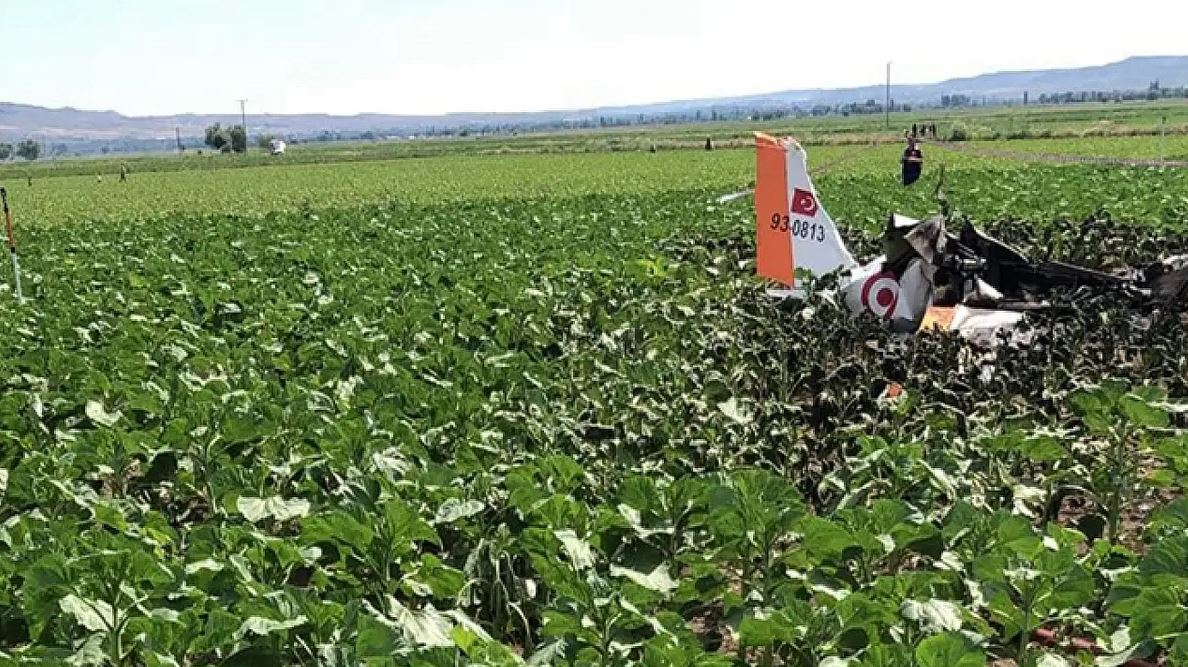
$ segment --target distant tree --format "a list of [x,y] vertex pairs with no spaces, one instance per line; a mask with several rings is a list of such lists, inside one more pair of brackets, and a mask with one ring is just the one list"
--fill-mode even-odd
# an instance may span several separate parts
[[259,148],[266,150],[271,150],[271,143],[278,138],[273,135],[266,134],[258,136],[257,144]]
[[243,125],[238,125],[229,129],[229,135],[231,150],[237,153],[244,153],[247,149],[247,135]]
[[9,159],[12,156],[14,148],[12,144],[8,143],[0,143],[0,161],[4,161]]
[[29,161],[34,161],[41,155],[41,146],[35,141],[28,139],[19,143],[16,147],[15,151],[16,155]]
[[205,129],[204,140],[205,145],[217,150],[223,150],[224,146],[230,143],[230,139],[226,130],[218,122],[213,125],[209,126]]

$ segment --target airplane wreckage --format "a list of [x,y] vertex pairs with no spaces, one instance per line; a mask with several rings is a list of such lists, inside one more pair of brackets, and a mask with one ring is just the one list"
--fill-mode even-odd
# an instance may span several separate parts
[[[783,286],[768,292],[776,297],[804,298],[804,290],[798,287],[798,269],[818,277],[837,272],[840,281],[833,291],[855,315],[867,312],[887,320],[894,331],[906,333],[941,329],[977,342],[993,344],[1015,329],[1027,312],[1051,307],[1045,297],[1060,289],[1112,290],[1125,292],[1148,302],[1188,306],[1188,255],[1174,257],[1150,266],[1110,273],[1054,261],[1034,261],[967,223],[956,234],[947,228],[945,213],[922,221],[894,214],[889,217],[882,241],[884,254],[862,265],[848,251],[809,178],[805,151],[793,138],[782,139],[756,134],[757,168],[755,193],[758,274]],[[739,197],[731,194],[720,202]]]

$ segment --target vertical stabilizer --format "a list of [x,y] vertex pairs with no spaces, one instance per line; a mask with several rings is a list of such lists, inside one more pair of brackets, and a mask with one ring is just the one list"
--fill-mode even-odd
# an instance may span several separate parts
[[790,287],[795,285],[795,269],[802,268],[819,275],[840,269],[852,269],[858,265],[845,247],[834,223],[823,207],[808,175],[806,154],[794,139],[779,139],[756,133],[757,160],[756,167],[757,271],[762,276]]

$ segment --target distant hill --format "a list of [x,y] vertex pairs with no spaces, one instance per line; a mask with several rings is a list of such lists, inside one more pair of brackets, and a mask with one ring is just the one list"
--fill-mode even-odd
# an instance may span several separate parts
[[[979,101],[983,98],[993,101],[1020,100],[1026,91],[1034,101],[1041,94],[1089,91],[1123,91],[1146,90],[1151,82],[1159,81],[1161,86],[1169,88],[1188,85],[1188,56],[1135,57],[1105,65],[1079,68],[1000,72],[925,84],[891,85],[891,95],[897,104],[939,105],[943,95],[964,95]],[[872,98],[881,104],[885,94],[884,84],[859,87],[830,89],[804,89],[728,98],[683,101],[614,109],[631,113],[663,113],[718,106],[751,106],[759,108],[777,105],[794,105],[804,108],[820,105],[829,106],[863,102]]]
[[[249,115],[249,127],[252,135],[263,133],[309,138],[325,132],[355,135],[365,132],[404,135],[435,130],[499,126],[526,127],[604,119],[634,118],[730,109],[809,109],[815,106],[834,106],[883,99],[885,89],[880,84],[853,88],[792,90],[738,97],[676,101],[634,106],[524,113],[478,113],[425,116],[371,114],[336,116],[323,114]],[[1020,100],[1026,91],[1034,100],[1041,94],[1088,91],[1145,90],[1156,79],[1165,87],[1188,86],[1188,56],[1135,57],[1103,66],[994,73],[927,84],[893,85],[892,96],[898,104],[939,105],[943,95],[964,95],[976,100]],[[71,108],[51,109],[22,104],[0,103],[0,140],[11,141],[32,136],[46,143],[72,146],[133,145],[165,147],[173,144],[176,127],[192,147],[210,123],[237,124],[240,116],[186,114],[170,116],[130,117],[111,111],[88,111]]]

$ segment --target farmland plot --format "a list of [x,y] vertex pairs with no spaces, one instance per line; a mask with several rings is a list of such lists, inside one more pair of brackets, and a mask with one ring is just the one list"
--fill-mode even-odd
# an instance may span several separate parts
[[[502,198],[553,198],[595,194],[634,195],[696,190],[715,195],[742,190],[754,178],[754,152],[738,150],[552,155],[468,156],[326,164],[304,164],[199,170],[133,172],[126,184],[111,176],[102,180],[93,175],[34,177],[30,187],[22,177],[0,178],[12,194],[20,226],[40,227],[65,223],[152,219],[167,216],[235,215],[254,216],[396,202],[428,204]],[[949,190],[962,210],[980,220],[1023,216],[1043,222],[1057,216],[1083,219],[1102,207],[1128,221],[1182,223],[1188,199],[1183,186],[1183,169],[1098,169],[1026,164],[1015,160],[967,155],[934,147],[928,150],[927,171],[935,176],[943,165]],[[934,212],[930,186],[906,190],[896,187],[899,145],[812,147],[809,165],[831,211],[847,223],[878,226],[889,209],[920,216]],[[1106,156],[1169,157],[1188,155],[1188,144],[1183,137],[1139,138],[968,143],[974,149]]]
[[[712,205],[731,173],[703,186],[684,171],[661,187],[641,185],[635,163],[621,162],[554,188],[505,181],[487,198],[474,189],[406,192],[383,203],[233,215],[173,215],[148,223],[106,215],[27,230],[26,304],[0,297],[0,662],[11,664],[170,665],[732,665],[973,666],[1004,658],[1030,665],[1083,664],[1094,651],[1112,659],[1188,660],[1188,504],[1179,496],[1188,468],[1183,397],[1188,397],[1188,342],[1181,313],[1132,313],[1118,298],[1068,296],[1068,308],[1034,319],[1037,343],[1025,349],[976,350],[948,337],[895,338],[876,321],[851,319],[828,301],[772,303],[752,277],[752,212],[746,204]],[[1188,251],[1182,186],[1164,171],[988,168],[955,173],[950,188],[962,209],[998,222],[990,230],[1036,253],[1106,265]],[[864,251],[875,244],[858,229],[873,228],[890,208],[924,214],[928,196],[863,173],[861,165],[822,181],[826,203]]]

